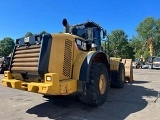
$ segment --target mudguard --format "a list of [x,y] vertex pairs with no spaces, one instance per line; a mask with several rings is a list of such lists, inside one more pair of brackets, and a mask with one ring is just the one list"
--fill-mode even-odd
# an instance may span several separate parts
[[[104,52],[100,51],[92,51],[88,52],[81,52],[77,57],[74,63],[73,70],[73,79],[78,80],[78,92],[84,92],[86,88],[86,83],[90,82],[89,81],[89,77],[90,69],[92,61],[97,62],[101,62],[105,64],[108,70],[108,72],[110,72],[109,65],[107,57]],[[98,57],[98,60],[94,58]],[[108,74],[110,75],[110,73]],[[109,77],[110,80],[110,76]]]
[[107,57],[104,52],[100,51],[90,51],[92,52],[85,53],[81,53],[81,54],[77,56],[74,66],[73,71],[73,79],[78,79],[80,81],[85,81],[86,83],[89,82],[89,74],[92,61],[96,59],[94,58],[98,56],[98,60],[100,61],[94,61],[97,62],[101,62],[105,64],[107,68],[109,66],[108,63]]

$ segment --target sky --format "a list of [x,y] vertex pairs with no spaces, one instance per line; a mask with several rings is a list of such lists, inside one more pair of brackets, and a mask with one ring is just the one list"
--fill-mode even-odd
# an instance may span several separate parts
[[153,17],[156,19],[160,19],[160,0],[1,0],[0,5],[0,40],[6,37],[10,37],[14,39],[19,38],[23,36],[28,32],[32,32],[33,34],[38,33],[44,30],[50,33],[57,33],[64,30],[62,23],[62,21],[65,17],[67,19],[70,25],[86,22],[88,20],[93,21],[97,23],[106,30],[109,35],[113,30],[119,29],[123,30],[127,34],[129,39],[137,35],[136,28],[145,18],[149,17]]

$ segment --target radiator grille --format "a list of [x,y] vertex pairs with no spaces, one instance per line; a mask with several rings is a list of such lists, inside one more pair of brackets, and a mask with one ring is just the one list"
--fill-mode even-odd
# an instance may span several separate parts
[[27,46],[22,46],[18,48],[18,46],[15,50],[15,54],[14,52],[13,57],[11,64],[11,71],[14,72],[22,72],[33,73],[37,73],[38,71],[38,62],[40,51],[40,45],[33,45],[27,48],[25,47]]
[[65,40],[65,44],[64,55],[63,71],[63,75],[68,76],[66,77],[71,77],[71,66],[72,52],[72,41],[68,40]]

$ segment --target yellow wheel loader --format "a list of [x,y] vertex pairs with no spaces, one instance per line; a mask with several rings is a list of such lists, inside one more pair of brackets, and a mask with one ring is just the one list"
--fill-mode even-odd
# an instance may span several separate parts
[[[125,79],[125,69],[124,65],[121,61],[112,59],[112,60],[103,51],[101,45],[101,38],[106,35],[106,31],[104,29],[94,22],[88,21],[84,23],[70,26],[65,18],[62,23],[65,27],[65,33],[61,34],[53,34],[35,35],[28,37],[21,38],[16,40],[16,44],[12,54],[11,60],[10,67],[9,71],[5,71],[4,76],[2,83],[5,86],[21,90],[38,93],[45,95],[53,95],[51,96],[64,95],[77,94],[82,102],[93,105],[99,105],[103,104],[106,100],[110,84],[116,87],[123,87]],[[100,34],[103,33],[103,36]]]

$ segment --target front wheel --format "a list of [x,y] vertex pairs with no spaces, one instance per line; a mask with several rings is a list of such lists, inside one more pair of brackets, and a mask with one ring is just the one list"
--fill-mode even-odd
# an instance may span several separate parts
[[109,86],[108,69],[106,68],[104,64],[100,63],[92,63],[90,70],[89,79],[89,83],[86,84],[86,93],[85,95],[81,95],[80,98],[81,101],[88,104],[98,106],[103,104],[106,100],[109,87]]

